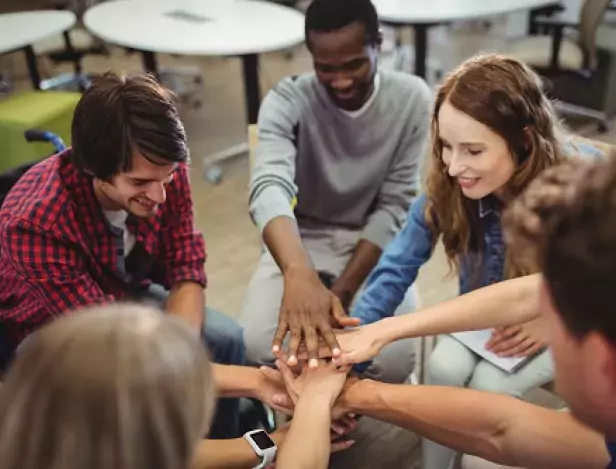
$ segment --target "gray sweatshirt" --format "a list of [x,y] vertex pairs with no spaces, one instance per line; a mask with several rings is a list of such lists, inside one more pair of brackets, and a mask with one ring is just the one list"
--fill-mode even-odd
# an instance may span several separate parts
[[[419,170],[429,132],[431,93],[425,82],[415,76],[393,71],[379,71],[378,86],[366,106],[356,113],[345,112],[334,105],[313,74],[282,79],[263,100],[258,119],[258,142],[250,188],[250,214],[261,231],[274,218],[281,216],[296,218],[300,227],[344,229],[361,231],[361,237],[384,249],[403,224],[409,207],[419,188]],[[294,213],[290,203],[296,195],[298,203]]]

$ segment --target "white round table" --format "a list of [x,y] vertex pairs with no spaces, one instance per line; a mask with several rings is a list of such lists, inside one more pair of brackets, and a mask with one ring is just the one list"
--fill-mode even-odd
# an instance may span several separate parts
[[426,73],[426,62],[428,41],[427,34],[430,27],[455,21],[464,21],[473,20],[525,10],[533,10],[560,4],[554,0],[373,0],[381,21],[384,23],[396,26],[409,26],[414,28],[415,38],[415,74],[424,78]]
[[144,67],[148,72],[157,73],[155,53],[203,56],[238,56],[242,57],[248,123],[256,123],[260,100],[258,69],[258,54],[285,49],[301,43],[304,39],[304,16],[299,12],[290,8],[268,2],[247,0],[114,0],[98,4],[85,13],[84,24],[92,34],[108,42],[140,51],[143,57]]
[[0,14],[0,54],[24,49],[26,56],[30,78],[34,87],[39,90],[41,81],[37,66],[35,53],[32,48],[32,44],[52,36],[64,33],[75,25],[76,17],[71,11],[43,10]]

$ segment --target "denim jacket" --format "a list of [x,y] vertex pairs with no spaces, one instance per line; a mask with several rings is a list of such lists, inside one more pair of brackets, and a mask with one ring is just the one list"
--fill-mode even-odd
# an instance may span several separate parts
[[[432,235],[425,220],[426,195],[422,194],[412,204],[406,224],[386,249],[366,282],[366,288],[358,300],[351,316],[360,318],[363,324],[368,324],[393,315],[396,309],[402,301],[409,287],[415,282],[419,269],[430,258],[432,250]],[[503,280],[506,249],[502,234],[500,210],[494,196],[488,196],[478,201],[477,205],[480,219],[483,225],[483,246],[481,246],[481,264],[477,263],[472,253],[460,259],[459,278],[459,289],[462,294]],[[604,152],[589,144],[572,139],[565,145],[565,154],[579,155],[585,158],[604,158]]]

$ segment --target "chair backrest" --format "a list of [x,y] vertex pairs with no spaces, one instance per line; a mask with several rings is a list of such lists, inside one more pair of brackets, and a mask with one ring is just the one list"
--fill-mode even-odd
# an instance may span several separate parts
[[596,36],[599,27],[603,21],[606,12],[612,0],[584,0],[580,13],[579,34],[579,41],[584,53],[584,68],[594,70],[597,65]]

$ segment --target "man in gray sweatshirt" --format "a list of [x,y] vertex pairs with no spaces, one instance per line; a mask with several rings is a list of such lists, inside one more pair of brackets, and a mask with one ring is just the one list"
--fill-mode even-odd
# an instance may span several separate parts
[[[355,295],[378,260],[381,253],[404,223],[408,209],[418,190],[420,165],[429,131],[431,94],[427,85],[417,77],[393,71],[377,71],[377,57],[381,43],[377,14],[370,0],[314,0],[306,14],[306,38],[316,73],[283,79],[264,99],[258,119],[258,144],[250,188],[250,214],[264,235],[265,250],[249,287],[242,316],[248,361],[254,364],[270,364],[289,331],[290,364],[294,364],[299,343],[305,343],[312,367],[316,365],[318,339],[325,340],[335,356],[339,351],[331,328],[357,324],[345,314]],[[413,369],[413,346],[407,341],[391,345],[366,369],[369,377],[392,382],[403,382]],[[407,300],[398,310],[407,314],[414,306]]]

